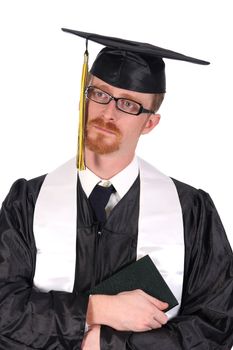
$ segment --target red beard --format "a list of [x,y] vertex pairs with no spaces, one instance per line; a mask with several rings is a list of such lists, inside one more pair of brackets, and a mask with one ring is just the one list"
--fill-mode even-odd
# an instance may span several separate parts
[[[86,128],[86,133],[85,144],[88,149],[98,154],[106,154],[114,152],[118,150],[121,142],[122,135],[118,127],[114,123],[110,122],[104,122],[103,118],[97,117],[87,123]],[[101,128],[98,133],[98,127]],[[103,129],[103,131],[100,130]]]

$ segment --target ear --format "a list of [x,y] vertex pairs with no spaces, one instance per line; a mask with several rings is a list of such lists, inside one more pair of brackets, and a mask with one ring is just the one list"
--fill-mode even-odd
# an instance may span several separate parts
[[150,132],[150,131],[154,129],[155,126],[157,126],[160,120],[160,114],[151,114],[147,120],[142,130],[141,134],[146,134]]

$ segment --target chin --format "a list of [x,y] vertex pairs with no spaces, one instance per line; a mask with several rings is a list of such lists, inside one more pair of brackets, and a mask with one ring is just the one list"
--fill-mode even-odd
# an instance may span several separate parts
[[87,139],[86,144],[87,149],[99,155],[104,155],[113,153],[119,150],[119,148],[120,148],[118,143],[111,143],[101,142],[102,140],[98,142],[93,142],[92,140],[88,140]]

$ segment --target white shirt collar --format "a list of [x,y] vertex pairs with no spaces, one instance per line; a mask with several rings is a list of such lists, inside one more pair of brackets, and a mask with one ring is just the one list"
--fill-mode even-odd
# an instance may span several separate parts
[[[120,172],[114,176],[112,178],[108,179],[112,184],[121,198],[126,194],[138,176],[139,170],[138,160],[136,156],[135,156],[129,165]],[[90,169],[86,168],[86,170],[82,171],[79,172],[79,178],[83,189],[87,196],[88,198],[91,193],[93,189],[99,182],[103,180],[93,173]]]

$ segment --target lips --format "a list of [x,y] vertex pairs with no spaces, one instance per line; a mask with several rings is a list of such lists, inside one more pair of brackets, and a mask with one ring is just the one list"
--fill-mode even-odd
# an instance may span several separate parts
[[101,126],[95,125],[93,125],[93,127],[102,132],[111,134],[115,135],[116,133],[113,131],[109,129],[105,128]]
[[121,137],[121,133],[118,127],[113,123],[109,121],[104,121],[103,118],[97,117],[95,119],[91,120],[88,121],[86,128],[86,129],[88,133],[88,129],[92,128],[97,131],[104,134],[113,135],[119,137]]

